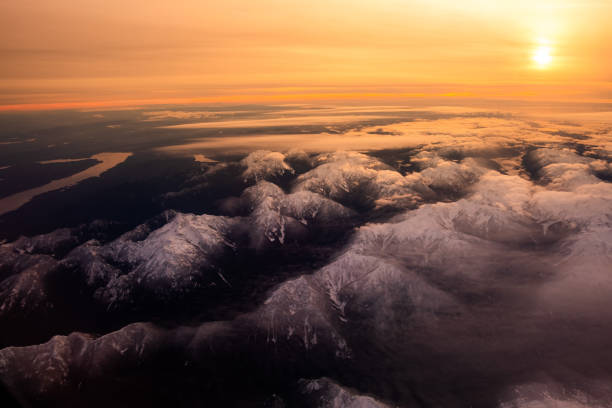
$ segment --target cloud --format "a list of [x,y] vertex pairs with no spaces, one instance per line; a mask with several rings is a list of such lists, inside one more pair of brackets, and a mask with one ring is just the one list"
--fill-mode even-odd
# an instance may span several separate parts
[[[509,395],[500,403],[499,408],[597,408],[603,408],[605,405],[595,399],[576,389],[568,388],[550,378],[542,378],[540,382],[529,383],[520,385],[508,392]],[[581,386],[587,388],[596,389],[600,393],[611,395],[612,391],[608,384],[599,384],[595,381],[582,380]]]
[[[443,157],[458,155],[462,157],[479,156],[505,158],[522,154],[526,146],[555,147],[578,141],[590,153],[610,156],[610,131],[604,123],[585,123],[578,126],[568,125],[555,118],[548,120],[539,119],[534,122],[534,118],[490,113],[490,114],[427,110],[414,113],[414,119],[407,121],[400,116],[372,118],[356,115],[355,120],[367,120],[359,126],[350,123],[324,127],[315,131],[304,129],[296,133],[256,132],[247,136],[229,133],[219,137],[208,137],[182,144],[163,147],[163,151],[175,152],[199,150],[203,152],[251,152],[258,149],[285,151],[293,145],[307,152],[335,152],[339,150],[362,151],[368,150],[414,148],[437,152]],[[223,127],[258,125],[258,121],[245,120],[238,123],[231,121],[222,122]],[[558,132],[589,134],[589,139],[575,141]],[[304,116],[302,121],[307,121],[308,117]]]
[[165,126],[163,128],[178,129],[218,128],[242,128],[284,126],[295,126],[322,125],[342,123],[360,122],[375,119],[379,117],[375,115],[331,115],[327,116],[305,115],[299,115],[301,116],[243,120],[214,121]]
[[218,112],[202,111],[182,111],[167,110],[163,111],[156,111],[142,112],[141,114],[145,117],[144,121],[159,121],[171,119],[182,119],[180,120],[189,119],[216,118],[218,116]]

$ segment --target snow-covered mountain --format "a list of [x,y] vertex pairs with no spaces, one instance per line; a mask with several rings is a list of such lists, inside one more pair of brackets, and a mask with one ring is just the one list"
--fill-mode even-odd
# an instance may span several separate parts
[[[518,126],[511,119],[491,121],[493,135],[470,122],[470,132],[457,137],[443,122],[430,141],[399,150],[318,152],[257,150],[231,163],[201,162],[202,170],[163,198],[206,193],[215,183],[234,182],[242,191],[207,204],[210,213],[194,213],[170,209],[120,234],[102,233],[112,228],[100,221],[0,244],[0,328],[5,333],[0,351],[0,379],[23,406],[106,406],[116,393],[119,407],[139,400],[154,405],[173,400],[176,388],[186,396],[176,404],[194,407],[194,401],[227,402],[227,406],[388,407],[423,407],[606,406],[612,400],[609,341],[612,330],[612,188],[607,144],[594,139],[578,150],[541,130],[531,142],[524,124],[513,140],[507,128]],[[352,131],[398,138],[422,124],[406,123]],[[151,395],[134,396],[150,389]]]

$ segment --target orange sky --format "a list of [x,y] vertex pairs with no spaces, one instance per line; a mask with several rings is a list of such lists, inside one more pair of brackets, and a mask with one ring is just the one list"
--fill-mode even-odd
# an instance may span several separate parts
[[[452,97],[608,101],[612,100],[612,26],[608,21],[612,11],[611,0],[463,0],[247,0],[185,0],[181,1],[133,0],[8,0],[0,1],[0,109],[63,107],[142,103],[241,102],[340,99]],[[532,58],[537,49],[544,46],[550,55],[550,64],[540,65]]]

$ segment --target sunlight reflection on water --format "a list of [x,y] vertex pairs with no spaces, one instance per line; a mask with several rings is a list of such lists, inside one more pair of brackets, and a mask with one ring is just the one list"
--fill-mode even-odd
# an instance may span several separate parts
[[0,214],[4,214],[8,212],[16,210],[38,195],[74,185],[86,179],[99,176],[106,171],[125,161],[133,153],[100,153],[90,157],[90,158],[101,162],[82,171],[67,177],[52,181],[44,185],[27,190],[11,195],[0,200]]

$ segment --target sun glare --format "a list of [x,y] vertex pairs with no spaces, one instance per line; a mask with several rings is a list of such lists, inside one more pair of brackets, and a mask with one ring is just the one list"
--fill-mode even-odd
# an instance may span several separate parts
[[552,63],[551,47],[549,46],[547,41],[541,41],[539,45],[535,48],[533,52],[532,59],[538,68],[546,68]]

